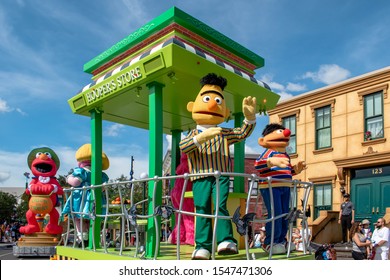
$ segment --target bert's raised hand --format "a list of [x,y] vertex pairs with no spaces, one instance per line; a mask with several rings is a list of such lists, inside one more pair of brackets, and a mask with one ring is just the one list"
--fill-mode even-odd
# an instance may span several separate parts
[[248,121],[252,121],[256,120],[256,103],[257,105],[256,98],[254,97],[248,96],[243,99],[242,107],[243,106],[242,110],[245,117]]

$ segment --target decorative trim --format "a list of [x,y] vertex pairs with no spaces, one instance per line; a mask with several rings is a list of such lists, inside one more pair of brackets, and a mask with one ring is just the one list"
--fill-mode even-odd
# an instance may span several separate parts
[[380,138],[378,139],[370,140],[362,142],[361,145],[364,146],[369,146],[377,144],[384,143],[386,142],[386,138]]
[[345,178],[346,172],[344,168],[342,167],[338,167],[337,175],[339,179],[339,182],[342,188],[343,189],[344,189],[346,185],[346,181]]
[[312,105],[310,105],[310,107],[312,114],[313,119],[315,116],[315,109],[321,108],[330,105],[331,107],[332,112],[334,112],[335,105],[336,99],[334,98],[323,102]]
[[345,158],[333,160],[337,168],[359,168],[379,165],[384,164],[390,164],[390,152],[387,152],[383,153],[374,153],[366,154],[359,156]]
[[255,83],[260,86],[265,88],[271,91],[271,88],[265,83],[256,79],[252,76],[249,76],[248,74],[241,71],[235,67],[220,60],[202,51],[197,47],[192,46],[182,41],[175,37],[172,37],[162,43],[155,46],[147,51],[146,51],[123,64],[117,67],[113,70],[109,72],[95,81],[83,87],[82,90],[77,93],[78,94],[87,90],[93,86],[100,83],[106,79],[130,66],[144,58],[150,55],[171,44],[174,44],[183,48],[205,59],[226,69],[246,79]]
[[300,113],[301,110],[299,109],[298,109],[284,113],[280,114],[278,114],[279,120],[279,122],[281,122],[283,118],[290,116],[291,116],[295,115],[297,122],[299,121]]
[[292,154],[289,155],[290,159],[293,159],[298,158],[298,154],[296,153]]
[[366,152],[363,153],[363,155],[367,155],[375,153],[377,153],[377,151],[374,151],[372,147],[370,146],[369,146]]
[[309,182],[312,182],[314,184],[327,183],[331,182],[332,185],[334,185],[336,179],[336,175],[331,176],[321,177],[308,178]]
[[313,154],[318,155],[316,154],[321,154],[331,152],[333,151],[333,147],[329,147],[331,148],[325,148],[317,150],[315,150],[314,149]]
[[366,89],[357,92],[359,99],[360,106],[361,105],[363,105],[363,96],[382,91],[383,93],[383,98],[386,99],[388,94],[387,93],[388,88],[388,84],[384,84],[380,85]]

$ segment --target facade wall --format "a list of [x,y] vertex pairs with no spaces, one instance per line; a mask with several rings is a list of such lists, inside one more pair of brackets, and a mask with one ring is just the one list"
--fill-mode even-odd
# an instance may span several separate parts
[[[308,168],[295,178],[305,181],[311,181],[316,184],[323,183],[332,183],[332,210],[338,210],[342,201],[342,193],[351,193],[351,179],[355,170],[365,168],[372,168],[390,165],[390,142],[386,139],[390,137],[390,99],[387,94],[390,83],[390,66],[337,84],[306,93],[279,103],[275,109],[269,111],[270,121],[281,123],[283,118],[296,115],[297,153],[290,156],[293,164],[299,160],[306,161]],[[365,129],[364,112],[364,95],[382,91],[384,133],[382,138],[369,141],[365,141],[364,136]],[[331,106],[331,147],[322,149],[316,150],[315,121],[315,110],[326,106]],[[310,203],[313,209],[314,198],[312,193],[310,199]],[[352,201],[359,199],[352,196]],[[390,207],[386,201],[385,206]],[[314,224],[313,219],[309,221]],[[374,192],[379,191],[374,188]]]

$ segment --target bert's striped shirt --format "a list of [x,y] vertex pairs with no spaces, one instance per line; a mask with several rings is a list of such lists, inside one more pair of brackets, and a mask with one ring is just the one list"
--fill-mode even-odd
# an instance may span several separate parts
[[[276,151],[270,149],[266,149],[256,160],[254,165],[256,170],[258,170],[260,178],[272,177],[273,179],[292,180],[292,176],[295,175],[295,170],[292,168],[289,155],[286,153]],[[267,160],[272,157],[283,157],[288,159],[290,163],[286,168],[282,168],[277,166],[269,167],[267,164]],[[293,183],[289,182],[276,181],[271,182],[271,187],[291,187]],[[268,187],[268,181],[263,181],[259,183],[259,188],[264,188]]]
[[[216,171],[225,172],[231,172],[231,161],[229,147],[231,145],[239,142],[250,136],[255,127],[255,123],[251,123],[244,121],[243,125],[238,128],[223,128],[221,133],[212,139],[202,144],[197,143],[194,139],[195,136],[202,132],[199,128],[193,130],[180,142],[179,146],[182,152],[186,153],[188,157],[189,168],[190,174],[203,173],[208,173]],[[195,177],[191,177],[191,180],[196,180],[205,176],[197,176]]]

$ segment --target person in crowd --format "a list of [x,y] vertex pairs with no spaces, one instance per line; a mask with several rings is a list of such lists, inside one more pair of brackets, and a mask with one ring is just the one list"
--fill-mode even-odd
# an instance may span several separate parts
[[352,226],[350,232],[350,238],[352,241],[352,258],[355,260],[363,260],[367,259],[368,255],[367,254],[367,250],[371,245],[371,243],[367,238],[364,233],[363,228],[363,224],[360,222],[354,222]]
[[[363,221],[362,219],[363,230],[364,234],[367,239],[367,240],[371,241],[372,236],[372,232],[370,228],[370,221],[368,219],[364,219]],[[370,245],[368,248],[367,246],[367,256],[371,256],[372,254],[372,250]]]
[[389,228],[385,226],[385,219],[380,217],[375,225],[375,229],[372,235],[372,241],[373,245],[372,246],[373,250],[375,250],[375,255],[374,259],[377,260],[388,260],[389,258],[389,240],[390,236]]
[[350,200],[350,194],[347,193],[343,195],[344,201],[341,205],[341,208],[339,214],[339,218],[338,223],[341,224],[342,232],[342,242],[340,243],[346,243],[348,240],[348,232],[351,228],[351,227],[354,222],[354,213],[355,215],[354,205]]
[[260,248],[265,239],[266,236],[265,231],[265,227],[263,226],[257,231],[256,231],[252,240],[250,243],[250,248]]
[[302,228],[301,229],[297,228],[296,228],[293,234],[293,238],[292,239],[295,245],[295,250],[298,251],[303,251],[303,242],[305,239],[305,248],[307,251],[308,247],[308,246],[312,236],[311,235],[311,231],[308,227],[306,230]]

